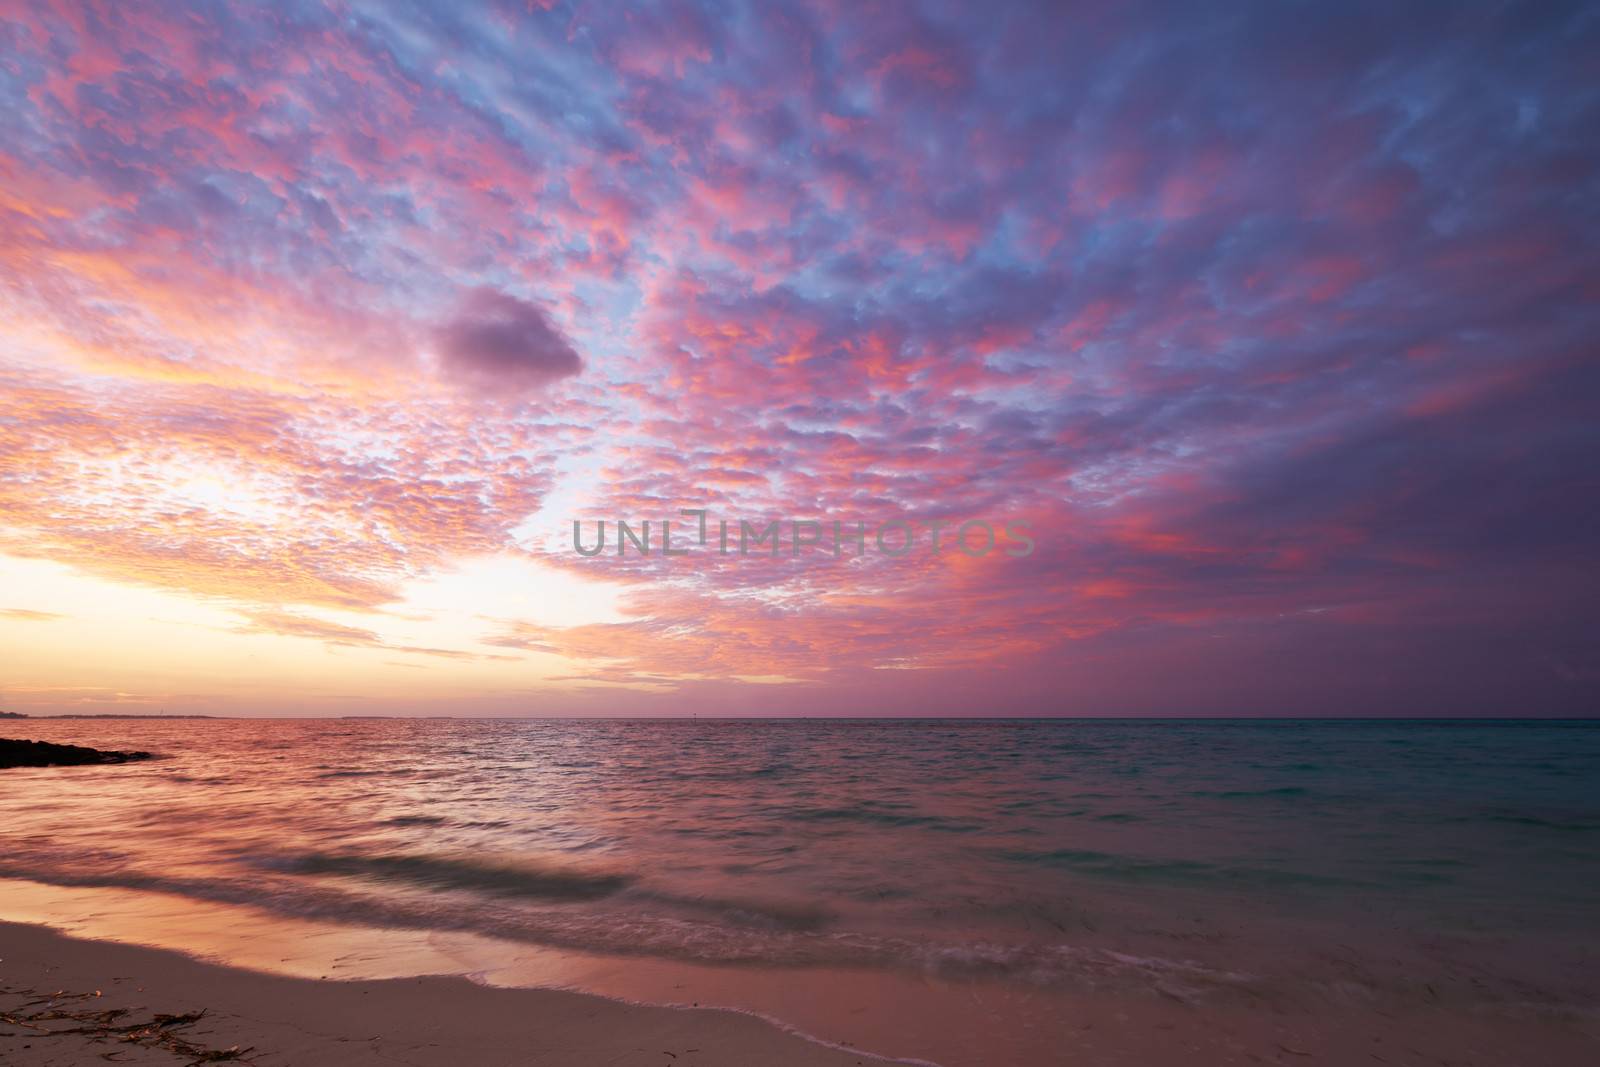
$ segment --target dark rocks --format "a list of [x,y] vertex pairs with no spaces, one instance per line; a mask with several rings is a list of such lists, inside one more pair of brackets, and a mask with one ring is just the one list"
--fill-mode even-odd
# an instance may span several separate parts
[[152,753],[141,751],[105,751],[86,747],[37,741],[0,738],[0,768],[116,764],[152,758]]

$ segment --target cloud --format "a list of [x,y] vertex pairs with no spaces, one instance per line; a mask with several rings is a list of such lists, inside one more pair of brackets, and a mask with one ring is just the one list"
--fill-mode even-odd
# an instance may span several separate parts
[[475,387],[498,391],[537,389],[561,378],[576,375],[583,367],[582,359],[537,305],[494,289],[480,288],[470,291],[456,316],[437,331],[438,352],[448,373]]
[[241,628],[241,632],[314,638],[337,644],[378,645],[382,643],[376,635],[370,631],[288,613],[268,611],[246,613],[251,623]]
[[[1297,5],[1291,15],[1228,19],[1170,0],[1089,18],[1071,5],[1014,5],[1002,19],[957,4],[878,5],[643,3],[625,20],[574,4],[487,18],[467,7],[355,20],[310,3],[288,18],[245,4],[186,17],[171,3],[124,0],[86,22],[35,4],[18,14],[0,87],[0,314],[0,547],[123,581],[282,610],[254,618],[255,629],[390,650],[368,631],[318,622],[318,610],[376,610],[457,561],[558,539],[571,517],[674,520],[681,505],[728,517],[1029,519],[1040,547],[1027,561],[919,556],[902,561],[589,559],[552,551],[550,565],[617,583],[638,609],[602,626],[510,626],[491,646],[568,657],[584,675],[694,688],[775,674],[806,678],[849,707],[1146,710],[1343,710],[1385,692],[1392,662],[1441,710],[1465,699],[1583,712],[1593,705],[1600,545],[1593,479],[1598,210],[1583,190],[1599,167],[1590,66],[1600,28],[1579,3],[1447,20],[1371,1]],[[443,390],[394,374],[390,354],[427,340]]]
[[286,612],[267,610],[240,610],[249,622],[236,630],[246,634],[264,634],[320,640],[330,645],[373,648],[408,654],[467,661],[491,659],[514,662],[518,657],[476,653],[463,650],[388,643],[372,631]]

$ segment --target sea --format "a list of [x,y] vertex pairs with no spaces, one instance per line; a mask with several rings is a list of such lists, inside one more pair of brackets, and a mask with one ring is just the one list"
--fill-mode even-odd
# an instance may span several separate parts
[[[1600,925],[1600,721],[1379,720],[287,719],[31,719],[0,722],[3,735],[158,753],[159,759],[125,765],[0,771],[0,915],[229,960],[248,951],[233,930],[255,929],[251,965],[272,967],[262,930],[340,931],[317,959],[284,947],[281,970],[350,978],[445,970],[492,982],[580,988],[635,999],[751,1009],[843,1044],[857,1039],[848,1019],[813,995],[820,975],[848,975],[865,1003],[881,985],[884,1005],[915,1003],[917,989],[1015,991],[1034,1013],[1054,995],[1153,996],[1183,1002],[1449,1003],[1465,1010],[1589,1011],[1596,1002],[1595,934]],[[884,1052],[935,1061],[915,1040]],[[1001,1009],[982,1025],[1017,1028]]]

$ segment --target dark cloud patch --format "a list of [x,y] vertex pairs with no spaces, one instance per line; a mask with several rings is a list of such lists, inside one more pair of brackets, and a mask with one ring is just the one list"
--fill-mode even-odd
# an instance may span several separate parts
[[497,390],[524,390],[542,387],[561,378],[577,374],[582,368],[582,359],[536,304],[492,289],[480,288],[469,293],[455,317],[437,331],[436,343],[446,373],[474,387]]

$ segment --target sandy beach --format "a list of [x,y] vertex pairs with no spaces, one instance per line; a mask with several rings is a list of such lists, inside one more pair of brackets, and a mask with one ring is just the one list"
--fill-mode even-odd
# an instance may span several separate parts
[[113,1063],[243,1062],[266,1067],[356,1067],[360,1065],[671,1064],[677,1067],[737,1067],[758,1063],[782,1067],[850,1067],[877,1060],[813,1043],[753,1016],[728,1011],[652,1008],[563,991],[486,988],[457,977],[338,982],[287,978],[207,964],[168,951],[69,938],[41,927],[0,923],[0,1062],[19,1067]]
[[[814,1042],[756,1016],[728,1010],[652,1007],[568,991],[493,987],[450,976],[340,981],[287,977],[205,963],[172,951],[68,937],[43,927],[0,922],[0,1062],[19,1067],[111,1063],[152,1065],[236,1062],[269,1067],[358,1067],[362,1065],[670,1065],[674,1067],[860,1067],[867,1064],[942,1062],[923,1059],[894,1060]],[[1340,1003],[1212,1006],[1201,1010],[1178,1003],[1084,995],[1053,1012],[1048,1034],[1016,1035],[1027,1050],[993,1047],[993,1061],[974,1049],[952,1047],[948,1064],[1070,1065],[1074,1067],[1282,1064],[1387,1065],[1391,1067],[1534,1067],[1591,1062],[1600,1045],[1591,1020],[1471,1015],[1458,1010],[1413,1008],[1394,1013]],[[947,1000],[942,1012],[962,1007]]]

